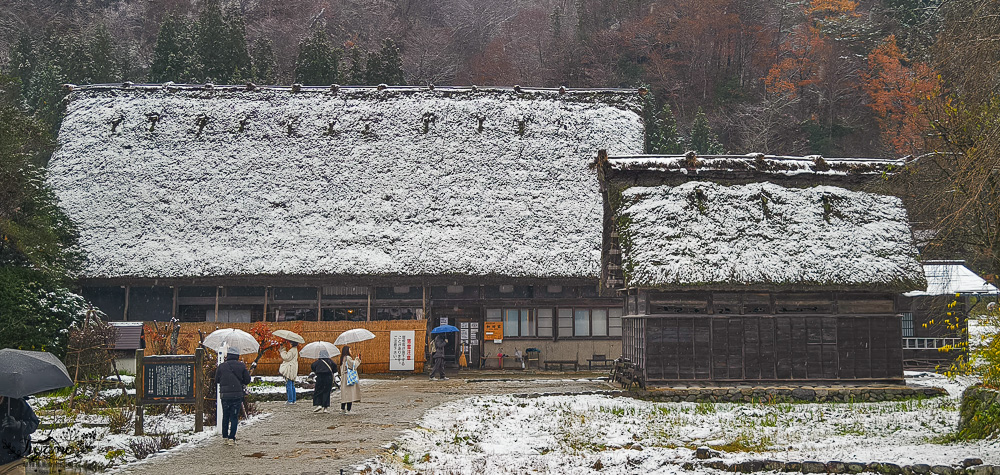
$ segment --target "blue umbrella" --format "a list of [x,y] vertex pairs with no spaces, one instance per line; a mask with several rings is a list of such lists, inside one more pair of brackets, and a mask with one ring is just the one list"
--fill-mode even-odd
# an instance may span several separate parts
[[438,334],[455,332],[459,332],[459,329],[454,326],[450,325],[442,325],[435,328],[431,331],[431,334]]

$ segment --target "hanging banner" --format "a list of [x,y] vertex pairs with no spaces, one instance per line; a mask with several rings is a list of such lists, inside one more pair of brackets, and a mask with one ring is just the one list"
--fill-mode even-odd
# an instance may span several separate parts
[[390,371],[413,371],[415,368],[415,353],[414,349],[415,331],[410,330],[408,331],[390,331]]

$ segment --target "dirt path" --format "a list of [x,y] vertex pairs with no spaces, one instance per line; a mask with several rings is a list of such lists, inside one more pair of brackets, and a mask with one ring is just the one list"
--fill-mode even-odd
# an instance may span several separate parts
[[237,429],[237,447],[225,447],[218,436],[175,454],[156,457],[148,462],[124,469],[118,473],[176,475],[199,474],[327,474],[354,473],[357,464],[380,453],[403,430],[414,426],[427,410],[448,401],[481,394],[568,392],[608,389],[600,383],[591,381],[546,379],[522,380],[477,380],[453,379],[446,381],[428,381],[424,375],[392,380],[362,380],[362,401],[354,407],[356,414],[346,416],[339,413],[339,393],[334,392],[331,414],[313,414],[310,400],[302,400],[296,405],[273,402],[259,403],[262,411],[271,413],[269,417],[250,426]]

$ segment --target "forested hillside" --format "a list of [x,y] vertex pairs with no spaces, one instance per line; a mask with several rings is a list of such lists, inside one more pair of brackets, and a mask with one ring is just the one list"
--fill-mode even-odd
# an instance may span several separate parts
[[[658,130],[663,125],[665,136],[651,140],[651,151],[760,152],[838,156],[902,155],[922,151],[926,121],[915,116],[923,97],[943,88],[933,64],[935,41],[948,9],[963,11],[976,2],[928,0],[806,0],[794,2],[771,0],[303,0],[288,2],[253,0],[10,0],[0,3],[0,65],[21,79],[26,102],[48,122],[56,121],[61,82],[86,83],[129,81],[285,84],[455,84],[593,87],[649,87]],[[669,126],[676,114],[676,138]]]

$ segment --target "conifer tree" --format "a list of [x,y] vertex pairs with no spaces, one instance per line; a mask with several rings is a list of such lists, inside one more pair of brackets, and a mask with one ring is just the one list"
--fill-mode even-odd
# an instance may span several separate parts
[[305,39],[300,43],[295,68],[295,82],[310,85],[328,85],[337,83],[339,75],[339,67],[341,51],[332,47],[326,32],[321,29],[317,28]]
[[270,39],[261,37],[254,41],[251,52],[253,67],[253,79],[259,83],[272,84],[276,82],[277,67],[272,43]]
[[90,73],[88,80],[91,83],[107,83],[119,81],[122,75],[120,71],[120,61],[118,60],[113,38],[105,27],[101,25],[94,34],[89,43]]
[[360,85],[364,84],[366,79],[365,72],[365,62],[360,48],[356,46],[351,47],[349,55],[350,59],[350,68],[345,79],[346,79],[349,85]]
[[194,60],[191,45],[190,27],[183,19],[168,17],[162,24],[158,33],[156,43],[154,47],[149,76],[150,82],[185,82],[193,79]]
[[367,84],[405,85],[401,59],[399,49],[391,39],[385,39],[379,52],[369,52],[365,73]]
[[691,149],[700,154],[710,155],[723,153],[723,147],[712,130],[703,109],[699,107],[692,125],[690,141]]
[[209,0],[200,14],[195,29],[195,47],[201,79],[207,82],[232,83],[249,78],[252,65],[246,42],[245,26],[241,15],[236,10],[224,15],[218,0]]
[[21,32],[15,44],[11,47],[10,56],[11,73],[20,80],[20,92],[22,97],[27,96],[27,92],[33,72],[35,66],[37,62],[37,56],[31,36],[30,36],[26,30]]
[[665,102],[659,113],[654,118],[654,128],[651,139],[651,153],[660,154],[679,154],[685,152],[684,147],[678,132],[676,119],[668,102]]

